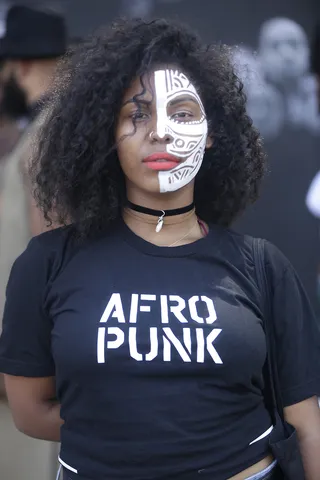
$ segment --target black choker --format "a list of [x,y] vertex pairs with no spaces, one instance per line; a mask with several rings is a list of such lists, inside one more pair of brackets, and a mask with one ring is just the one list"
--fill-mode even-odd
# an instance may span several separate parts
[[187,206],[181,208],[166,210],[160,210],[150,209],[133,203],[129,201],[127,203],[130,209],[138,212],[158,217],[158,220],[156,228],[157,233],[161,231],[164,221],[164,217],[171,216],[179,215],[190,211],[194,209],[194,202]]

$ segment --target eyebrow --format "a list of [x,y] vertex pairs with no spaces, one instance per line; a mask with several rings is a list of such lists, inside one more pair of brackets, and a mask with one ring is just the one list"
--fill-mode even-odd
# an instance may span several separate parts
[[198,105],[198,103],[196,99],[190,96],[182,96],[184,97],[179,97],[169,102],[169,105],[172,106],[177,105],[175,104],[181,103],[187,101],[191,101]]
[[[183,97],[179,97],[170,101],[169,105],[172,106],[186,101],[190,101],[198,105],[198,103],[196,99],[190,96],[185,96]],[[139,99],[135,99],[133,98],[128,100],[121,106],[123,107],[130,103],[139,104],[143,105],[150,106],[152,102],[152,100]]]
[[132,103],[140,105],[139,104],[150,106],[152,102],[151,100],[140,99],[136,99],[132,98],[123,103],[122,107],[127,106],[125,105]]

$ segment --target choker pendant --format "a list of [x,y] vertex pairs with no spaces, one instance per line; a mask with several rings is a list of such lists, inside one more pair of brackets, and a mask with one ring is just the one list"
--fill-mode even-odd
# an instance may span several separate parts
[[164,223],[165,211],[162,211],[162,215],[160,216],[159,216],[157,224],[155,229],[156,233],[159,233],[162,229]]
[[158,217],[157,224],[155,230],[157,234],[162,230],[164,223],[164,217],[174,216],[183,214],[189,212],[195,208],[194,202],[184,207],[179,208],[175,209],[163,210],[158,210],[152,209],[139,205],[133,203],[127,200],[127,206],[134,211],[141,213]]

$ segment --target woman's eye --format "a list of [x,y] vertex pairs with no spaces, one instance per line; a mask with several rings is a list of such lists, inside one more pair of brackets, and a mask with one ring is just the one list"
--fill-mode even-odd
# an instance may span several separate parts
[[148,115],[145,113],[137,111],[130,115],[132,119],[137,120],[135,121],[139,120],[137,121],[141,120],[144,120],[148,118]]
[[182,119],[182,120],[184,119],[188,119],[194,116],[189,112],[185,112],[181,111],[183,112],[178,112],[172,115],[173,120],[174,119],[179,119],[177,120]]

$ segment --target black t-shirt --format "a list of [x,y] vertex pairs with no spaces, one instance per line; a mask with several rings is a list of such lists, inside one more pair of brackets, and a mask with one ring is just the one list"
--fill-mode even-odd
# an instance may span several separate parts
[[[84,244],[75,243],[71,227],[49,232],[33,239],[13,267],[8,285],[2,337],[0,343],[0,371],[8,374],[29,377],[56,376],[57,393],[64,422],[61,432],[61,462],[69,469],[72,480],[82,475],[96,480],[109,479],[141,480],[154,479],[185,472],[199,472],[217,480],[224,480],[254,464],[268,454],[268,437],[272,428],[272,421],[263,398],[263,369],[266,359],[266,344],[263,326],[262,301],[257,285],[252,250],[252,238],[212,225],[208,236],[192,244],[172,248],[155,246],[138,237],[122,221],[113,225],[105,236]],[[273,308],[280,377],[284,404],[288,406],[320,393],[320,335],[306,295],[291,265],[273,245],[267,244],[267,268],[273,291]]]

